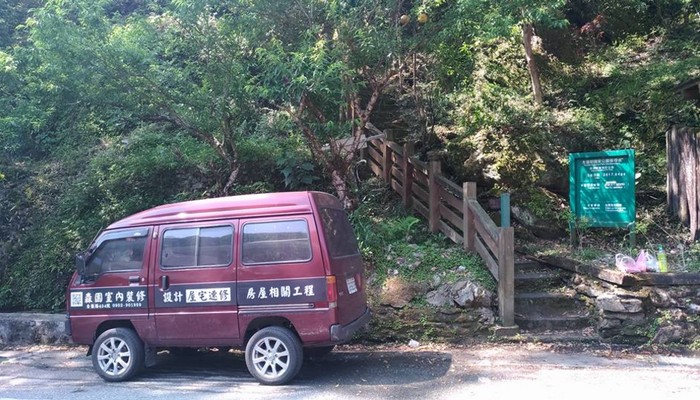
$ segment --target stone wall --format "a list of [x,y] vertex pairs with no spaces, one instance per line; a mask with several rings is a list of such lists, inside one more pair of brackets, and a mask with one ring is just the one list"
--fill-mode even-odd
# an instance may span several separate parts
[[65,314],[15,313],[17,314],[0,314],[0,346],[11,345],[38,344],[51,344],[68,343],[70,340],[65,329],[65,324],[66,318]]
[[573,277],[572,283],[578,293],[588,300],[589,305],[596,310],[598,332],[601,338],[612,342],[640,344],[648,342],[660,344],[677,343],[700,343],[700,285],[622,287],[611,283],[594,279],[588,276],[578,274]]
[[388,278],[381,288],[375,288],[367,292],[376,294],[369,299],[373,314],[369,327],[362,335],[361,340],[377,342],[423,340],[450,342],[463,342],[472,338],[488,335],[495,324],[495,296],[487,289],[469,280],[463,280],[452,283],[442,283],[437,279],[431,284],[409,282],[397,275]]

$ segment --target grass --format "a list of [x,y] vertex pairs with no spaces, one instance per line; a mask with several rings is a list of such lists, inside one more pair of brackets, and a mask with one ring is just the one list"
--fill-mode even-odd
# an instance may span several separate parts
[[367,192],[358,208],[351,217],[364,258],[369,262],[377,284],[381,285],[389,276],[400,276],[410,282],[432,282],[438,280],[442,283],[455,282],[461,279],[469,279],[477,282],[490,290],[495,290],[495,282],[479,257],[473,253],[467,253],[459,246],[446,239],[442,235],[428,232],[426,224],[420,219],[404,210],[398,197],[390,192],[373,187],[377,182],[369,182]]

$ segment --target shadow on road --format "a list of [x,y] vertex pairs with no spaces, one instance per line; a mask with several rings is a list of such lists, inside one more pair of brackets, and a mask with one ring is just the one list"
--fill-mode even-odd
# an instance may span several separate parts
[[[301,371],[292,384],[313,386],[322,385],[350,385],[354,384],[365,385],[401,385],[434,380],[447,374],[452,363],[452,357],[448,352],[410,350],[406,352],[394,351],[336,351],[322,358],[305,360]],[[247,371],[243,353],[238,351],[225,352],[209,351],[176,356],[167,352],[159,352],[157,365],[146,370],[141,379],[146,380],[153,378],[166,379],[185,376],[216,379],[254,380]]]

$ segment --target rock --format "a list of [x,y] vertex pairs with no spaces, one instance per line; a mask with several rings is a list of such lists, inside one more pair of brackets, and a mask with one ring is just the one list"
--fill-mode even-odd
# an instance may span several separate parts
[[439,307],[452,306],[453,303],[450,291],[450,285],[443,285],[434,290],[427,293],[426,298],[427,303],[435,307]]
[[415,298],[420,296],[426,292],[423,286],[419,284],[406,282],[403,278],[396,276],[392,276],[387,279],[382,288],[380,296],[380,304],[390,306],[394,308],[403,308]]
[[624,299],[614,294],[607,293],[597,297],[596,300],[596,306],[603,311],[615,312],[634,313],[641,312],[643,309],[641,299]]
[[676,302],[667,291],[659,288],[654,288],[651,292],[649,297],[651,301],[654,306],[663,308],[667,308],[673,305],[676,305]]
[[484,307],[478,310],[480,313],[480,317],[479,322],[488,325],[493,325],[495,322],[496,318],[494,313],[492,309]]
[[492,294],[482,287],[470,281],[462,281],[455,283],[452,289],[452,298],[458,306],[463,308],[483,306],[484,307],[490,306],[492,302]]
[[665,326],[660,328],[652,340],[652,343],[661,344],[665,344],[680,341],[684,336],[684,330],[680,326],[674,325],[669,326]]
[[687,307],[689,313],[695,315],[700,315],[700,305],[690,303]]
[[408,346],[412,348],[416,348],[420,346],[420,343],[418,341],[411,339],[408,344]]
[[438,288],[440,285],[442,281],[442,279],[439,274],[434,274],[436,275],[433,275],[431,283],[431,288],[434,289]]

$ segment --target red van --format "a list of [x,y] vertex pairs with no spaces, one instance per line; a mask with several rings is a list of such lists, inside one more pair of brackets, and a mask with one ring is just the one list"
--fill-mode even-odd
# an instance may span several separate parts
[[291,192],[239,196],[192,201],[161,206],[135,214],[112,224],[99,234],[88,250],[76,256],[76,270],[68,289],[69,330],[75,343],[90,345],[89,355],[98,374],[107,381],[122,381],[132,378],[145,366],[154,365],[157,348],[239,347],[245,349],[246,364],[251,374],[262,384],[283,384],[293,379],[301,367],[304,354],[329,352],[336,344],[345,342],[370,319],[363,279],[364,266],[351,225],[337,198],[321,192]]

